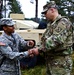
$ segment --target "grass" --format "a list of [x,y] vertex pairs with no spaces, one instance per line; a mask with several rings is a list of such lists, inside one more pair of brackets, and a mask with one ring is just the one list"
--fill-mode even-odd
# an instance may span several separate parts
[[41,65],[42,66],[35,66],[34,68],[22,70],[22,75],[46,75],[45,72],[46,74],[45,70],[45,66]]
[[[42,64],[40,65],[38,65],[33,68],[27,69],[27,68],[23,70],[22,71],[22,75],[46,75],[45,63],[44,65]],[[74,65],[73,63],[73,68],[71,74],[72,75],[74,75]],[[74,53],[72,56],[73,62],[74,64]]]

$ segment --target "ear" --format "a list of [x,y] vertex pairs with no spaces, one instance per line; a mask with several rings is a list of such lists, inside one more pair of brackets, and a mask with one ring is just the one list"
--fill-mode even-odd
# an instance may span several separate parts
[[8,29],[4,26],[3,25],[3,30],[4,30]]

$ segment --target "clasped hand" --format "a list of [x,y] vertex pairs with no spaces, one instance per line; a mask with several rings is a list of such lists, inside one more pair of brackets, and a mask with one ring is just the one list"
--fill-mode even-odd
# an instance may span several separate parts
[[39,48],[31,48],[33,49],[28,50],[29,54],[31,57],[35,55],[38,55],[39,54],[38,49]]

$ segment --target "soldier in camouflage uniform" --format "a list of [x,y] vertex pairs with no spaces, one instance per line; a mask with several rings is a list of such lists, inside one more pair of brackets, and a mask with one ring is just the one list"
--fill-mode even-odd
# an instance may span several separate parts
[[43,6],[43,10],[42,14],[46,17],[47,20],[49,20],[49,22],[47,26],[47,28],[43,35],[41,39],[41,44],[40,46],[33,49],[32,49],[34,54],[36,54],[36,55],[40,53],[41,52],[45,52],[46,54],[46,69],[47,67],[46,71],[47,75],[71,75],[72,65],[73,64],[72,60],[70,56],[71,55],[73,51],[72,46],[72,40],[73,34],[72,25],[68,18],[63,16],[62,16],[58,13],[57,6],[54,1],[50,1],[50,2]]
[[29,56],[32,52],[30,50],[23,52],[19,52],[20,47],[25,48],[25,47],[29,48],[33,47],[34,43],[33,41],[26,41],[22,38],[16,33],[14,31],[14,26],[15,22],[11,20],[13,19],[9,18],[2,18],[0,21],[0,25],[1,25],[4,31],[0,37],[0,75],[21,75],[20,68],[20,64],[19,60],[22,58],[25,58]]

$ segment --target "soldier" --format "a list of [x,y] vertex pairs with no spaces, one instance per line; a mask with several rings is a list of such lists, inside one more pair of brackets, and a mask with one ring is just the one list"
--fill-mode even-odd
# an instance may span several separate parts
[[14,27],[15,22],[10,18],[2,18],[0,21],[0,25],[1,25],[4,31],[0,37],[0,75],[21,75],[20,68],[20,64],[19,60],[22,58],[25,58],[29,56],[32,52],[30,50],[23,52],[19,52],[20,47],[26,48],[24,47],[31,48],[34,46],[34,42],[32,41],[25,41],[22,37],[21,39],[21,35],[20,37],[16,32],[15,34]]
[[42,52],[45,52],[46,56],[46,69],[47,67],[46,72],[47,74],[45,75],[71,75],[72,65],[73,64],[72,60],[70,56],[72,53],[73,52],[72,45],[73,44],[72,39],[73,35],[72,37],[73,34],[72,25],[70,21],[67,17],[61,16],[58,12],[57,6],[55,2],[54,1],[50,1],[50,2],[43,6],[43,11],[42,13],[46,18],[49,22],[47,25],[47,28],[43,35],[41,39],[41,43],[39,47],[33,48],[32,51],[35,55],[37,55]]

